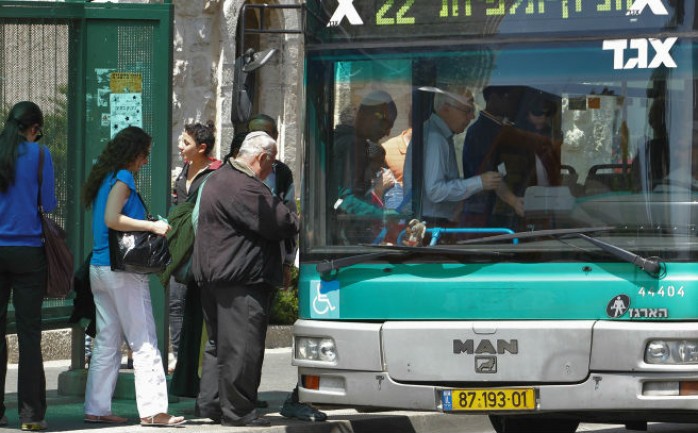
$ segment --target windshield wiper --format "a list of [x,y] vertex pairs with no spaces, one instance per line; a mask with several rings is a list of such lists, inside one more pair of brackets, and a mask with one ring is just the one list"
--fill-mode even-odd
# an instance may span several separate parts
[[536,238],[549,236],[553,237],[574,236],[583,239],[610,254],[620,259],[635,265],[639,267],[653,278],[658,278],[663,269],[661,259],[647,258],[609,243],[586,235],[586,233],[605,231],[613,229],[613,227],[587,227],[588,228],[542,230],[492,236],[462,241],[457,243],[461,245],[466,244],[495,242],[516,239]]
[[604,227],[588,227],[582,228],[560,229],[539,230],[533,231],[512,233],[506,234],[489,236],[465,240],[456,242],[460,245],[479,243],[487,243],[517,239],[538,238],[548,236],[557,237],[555,236],[572,235],[586,233],[606,231],[614,229],[611,225]]
[[471,255],[495,257],[510,256],[510,254],[505,254],[494,251],[468,250],[464,250],[445,248],[427,246],[419,247],[378,245],[368,244],[363,244],[360,246],[378,249],[381,250],[374,253],[361,254],[332,260],[326,260],[321,262],[316,265],[316,271],[321,274],[325,274],[346,267],[391,255],[400,256],[417,253],[422,254],[426,253],[431,254],[456,255],[457,256]]
[[324,260],[316,265],[316,271],[320,274],[324,274],[341,269],[342,268],[354,265],[360,263],[392,255],[405,255],[404,252],[385,250],[379,252],[350,256],[332,260]]
[[659,278],[660,273],[664,268],[658,259],[650,258],[646,258],[632,252],[606,242],[586,235],[582,233],[577,233],[574,235],[595,245],[601,249],[618,258],[638,266],[653,278]]

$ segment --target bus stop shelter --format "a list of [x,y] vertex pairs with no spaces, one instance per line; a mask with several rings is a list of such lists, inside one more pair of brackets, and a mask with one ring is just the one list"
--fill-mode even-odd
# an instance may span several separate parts
[[[22,1],[0,1],[0,112],[3,122],[14,103],[30,99],[42,108],[45,118],[43,143],[51,150],[56,176],[56,193],[59,205],[53,216],[66,230],[77,269],[91,250],[91,211],[86,211],[80,200],[80,190],[92,166],[108,141],[120,130],[129,125],[140,126],[153,137],[150,162],[140,170],[137,180],[138,187],[151,213],[165,215],[169,204],[170,190],[170,171],[173,6],[169,0],[156,4],[99,3],[67,0],[63,2]],[[59,392],[70,394],[84,393],[84,335],[80,327],[73,327],[71,369],[59,386]],[[167,363],[167,307],[165,290],[155,278],[151,278],[151,293],[160,347]],[[46,300],[43,309],[43,329],[67,328],[74,301],[70,298],[63,300]],[[10,305],[8,332],[13,332],[13,310]]]

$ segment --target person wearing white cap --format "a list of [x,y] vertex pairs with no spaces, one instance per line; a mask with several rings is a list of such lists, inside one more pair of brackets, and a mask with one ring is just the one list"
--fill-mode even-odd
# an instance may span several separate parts
[[[376,171],[376,165],[384,167],[384,151],[381,156],[374,152],[381,146],[377,143],[384,137],[388,136],[397,116],[397,107],[390,94],[381,90],[374,90],[364,96],[358,108],[352,125],[341,124],[336,127],[331,153],[328,194],[333,211],[342,216],[338,219],[339,228],[339,242],[369,242],[376,237],[376,227],[366,221],[373,219],[380,222],[386,211],[375,197],[382,198],[382,192],[391,187],[394,182],[394,178],[389,170]],[[380,160],[370,159],[379,155]]]

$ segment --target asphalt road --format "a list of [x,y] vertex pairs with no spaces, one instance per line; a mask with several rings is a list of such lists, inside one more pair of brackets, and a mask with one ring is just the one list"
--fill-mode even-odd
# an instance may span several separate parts
[[[291,365],[291,348],[267,349],[259,398],[269,401],[270,406],[263,414],[273,423],[270,428],[223,427],[195,417],[193,413],[193,399],[183,399],[170,402],[170,412],[183,415],[190,421],[182,428],[158,428],[156,432],[220,432],[241,433],[245,432],[274,433],[494,433],[486,417],[477,415],[449,415],[419,412],[383,412],[359,413],[352,409],[334,408],[323,408],[329,414],[329,422],[315,423],[284,419],[278,412],[283,401],[296,384],[296,368]],[[82,399],[59,397],[56,392],[58,375],[68,369],[69,361],[50,361],[45,363],[49,406],[47,416],[50,431],[71,432],[97,430],[109,433],[123,433],[137,431],[153,431],[137,424],[138,417],[134,400],[115,400],[113,406],[115,412],[132,420],[128,425],[112,426],[85,424],[82,420]],[[6,388],[6,401],[9,424],[7,428],[0,428],[0,432],[17,431],[18,424],[16,396],[17,376],[17,366],[11,364],[8,369]],[[671,424],[659,423],[649,425],[648,431],[652,433],[695,433],[698,429],[697,424]],[[598,424],[581,424],[579,432],[618,433],[629,432],[623,426]]]

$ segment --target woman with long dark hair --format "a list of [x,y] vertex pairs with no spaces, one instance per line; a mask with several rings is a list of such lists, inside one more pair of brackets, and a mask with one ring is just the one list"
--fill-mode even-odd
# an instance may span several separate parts
[[[42,137],[43,115],[41,110],[34,102],[22,101],[13,106],[0,133],[0,425],[7,425],[4,401],[5,379],[7,367],[7,348],[5,340],[8,302],[11,294],[14,307],[19,347],[18,408],[22,430],[45,430],[47,425],[44,419],[46,410],[46,389],[41,348],[41,308],[46,286],[47,265],[43,242],[43,232],[37,205],[38,195],[41,188],[41,204],[45,212],[52,212],[57,206],[54,182],[54,174],[51,156],[47,148],[36,142]],[[39,186],[38,174],[40,151],[44,154],[42,182]]]
[[124,336],[133,354],[134,375],[137,408],[142,426],[175,426],[184,423],[184,418],[167,414],[168,402],[166,379],[158,346],[147,275],[122,271],[112,271],[109,254],[108,230],[127,231],[148,231],[164,236],[171,227],[164,221],[149,221],[146,217],[146,210],[137,192],[134,176],[148,161],[152,138],[139,127],[127,127],[121,131],[107,144],[90,173],[82,192],[83,205],[93,210],[92,230],[93,234],[93,247],[90,265],[90,282],[96,308],[97,334],[89,368],[85,396],[85,421],[91,423],[124,423],[128,419],[112,414],[111,403],[121,360],[120,346]]

